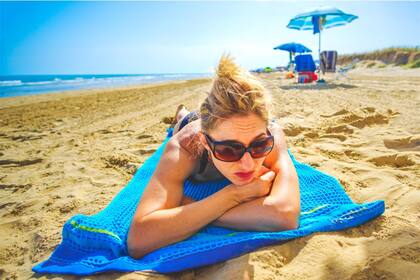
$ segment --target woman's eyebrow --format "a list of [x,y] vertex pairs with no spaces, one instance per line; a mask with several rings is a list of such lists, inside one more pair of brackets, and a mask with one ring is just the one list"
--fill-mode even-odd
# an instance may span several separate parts
[[[262,133],[258,135],[251,140],[253,140],[254,140],[262,136],[266,135],[266,133]],[[252,141],[251,141],[251,142],[252,142]]]
[[[232,139],[225,139],[223,140],[215,140],[213,141],[220,142],[228,141],[235,142],[239,142],[238,140]],[[260,133],[260,134],[254,137],[250,142],[252,142],[262,136],[268,135],[265,133]]]

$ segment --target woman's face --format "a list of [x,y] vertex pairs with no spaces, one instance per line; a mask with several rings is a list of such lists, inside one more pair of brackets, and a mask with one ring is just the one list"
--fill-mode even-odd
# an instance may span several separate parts
[[[251,142],[257,139],[263,138],[267,136],[267,128],[265,122],[260,117],[253,113],[244,116],[240,115],[233,116],[226,120],[221,120],[214,129],[207,134],[214,140],[217,141],[234,140],[242,143],[245,147],[249,146]],[[265,157],[259,158],[252,158],[249,152],[245,153],[240,160],[233,162],[225,162],[215,158],[208,144],[204,140],[204,144],[209,153],[214,164],[221,173],[235,185],[243,185],[252,181],[259,173],[264,161]],[[248,176],[243,173],[251,173]]]

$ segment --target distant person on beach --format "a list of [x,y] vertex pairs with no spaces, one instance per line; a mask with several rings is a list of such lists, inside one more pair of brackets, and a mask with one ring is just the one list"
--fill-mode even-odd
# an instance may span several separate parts
[[[176,124],[171,138],[168,142],[157,166],[142,196],[130,227],[127,242],[129,255],[137,259],[155,250],[188,238],[208,224],[249,231],[279,231],[297,228],[300,214],[300,198],[297,174],[288,152],[284,134],[277,123],[271,119],[270,107],[271,103],[270,95],[257,79],[246,70],[236,65],[230,56],[222,56],[210,91],[198,110],[189,112],[183,105],[179,106],[176,113]],[[231,183],[219,191],[202,200],[196,201],[183,195],[183,184],[186,179],[198,182],[218,180],[226,177]]]

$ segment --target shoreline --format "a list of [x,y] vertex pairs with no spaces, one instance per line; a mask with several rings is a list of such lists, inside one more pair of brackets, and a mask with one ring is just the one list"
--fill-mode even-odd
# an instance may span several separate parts
[[[84,89],[70,90],[40,93],[9,97],[0,97],[0,109],[8,107],[8,105],[12,105],[16,101],[20,105],[29,104],[26,102],[33,103],[53,100],[56,99],[60,99],[64,97],[74,97],[80,95],[88,95],[113,92],[123,91],[157,87],[162,86],[174,84],[180,84],[187,83],[190,81],[194,81],[199,80],[208,81],[212,78],[195,78],[193,79],[164,81],[153,83],[147,83],[134,85],[115,87],[98,88]],[[24,101],[25,98],[28,101]],[[39,101],[36,99],[40,99]]]
[[18,75],[0,76],[0,98],[31,95],[71,91],[89,90],[90,89],[98,90],[115,89],[134,86],[135,87],[146,84],[151,84],[203,78],[211,77],[211,73],[195,73],[183,74],[145,74],[133,75],[117,74],[103,75],[99,74],[83,75]]

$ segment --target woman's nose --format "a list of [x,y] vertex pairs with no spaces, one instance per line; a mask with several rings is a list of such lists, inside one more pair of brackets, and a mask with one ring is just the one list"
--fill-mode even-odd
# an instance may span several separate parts
[[242,169],[247,170],[251,170],[254,166],[254,161],[249,152],[245,152],[245,153],[241,159],[240,160],[240,164],[242,168]]

